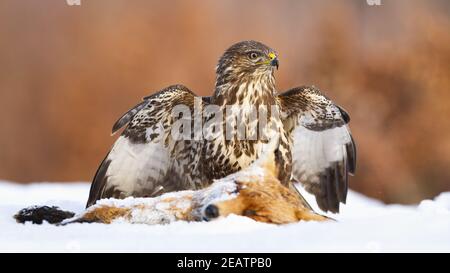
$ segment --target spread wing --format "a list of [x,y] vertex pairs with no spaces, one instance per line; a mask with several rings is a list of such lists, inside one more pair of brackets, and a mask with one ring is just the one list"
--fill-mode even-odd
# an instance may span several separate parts
[[294,179],[300,182],[308,192],[313,193],[319,206],[323,211],[339,212],[339,203],[345,203],[348,189],[348,174],[354,174],[356,166],[356,147],[348,126],[350,119],[349,115],[341,108],[335,104],[314,87],[299,87],[290,90],[278,96],[284,127],[290,132],[293,139],[292,158],[292,167]]
[[87,206],[91,206],[99,199],[112,197],[117,198],[124,198],[128,196],[154,196],[167,191],[176,190],[177,184],[176,179],[180,174],[174,172],[173,164],[175,156],[173,152],[175,144],[170,136],[171,125],[174,121],[171,110],[177,105],[186,105],[189,109],[193,107],[195,95],[186,87],[179,85],[175,85],[166,88],[150,96],[144,98],[143,101],[124,114],[113,126],[113,133],[128,124],[126,128],[117,140],[97,170],[91,186]]

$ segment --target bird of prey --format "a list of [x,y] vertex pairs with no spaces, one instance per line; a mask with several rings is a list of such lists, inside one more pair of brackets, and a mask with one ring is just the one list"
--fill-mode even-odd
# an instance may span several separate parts
[[[102,162],[93,179],[87,204],[88,208],[101,198],[154,197],[166,192],[204,188],[215,180],[245,168],[258,158],[268,142],[267,136],[278,137],[279,143],[276,153],[276,161],[280,170],[278,179],[286,186],[295,188],[298,183],[315,196],[318,206],[324,211],[339,212],[340,203],[345,203],[348,189],[348,174],[355,174],[356,160],[356,147],[348,127],[350,116],[313,86],[296,87],[279,94],[275,86],[274,71],[279,67],[278,53],[271,48],[257,41],[244,41],[232,45],[221,57],[216,68],[216,82],[213,94],[209,97],[198,97],[184,85],[173,85],[145,98],[120,118],[113,126],[113,133],[126,126],[122,133]],[[257,117],[266,117],[267,125],[264,130],[256,132],[252,121],[247,121],[256,114],[248,109],[264,109],[256,112]],[[175,137],[173,131],[181,133],[184,137]],[[241,128],[244,133],[244,138],[237,133]],[[199,127],[202,134],[198,137]],[[200,128],[196,123],[200,119]]]

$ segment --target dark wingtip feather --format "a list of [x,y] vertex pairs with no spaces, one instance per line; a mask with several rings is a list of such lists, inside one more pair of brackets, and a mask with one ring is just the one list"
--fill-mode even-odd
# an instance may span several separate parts
[[328,211],[328,207],[327,198],[325,197],[320,196],[316,196],[316,202],[319,207],[322,211],[326,212]]
[[357,154],[356,145],[354,140],[352,136],[351,137],[351,142],[346,144],[346,149],[348,160],[348,170],[350,174],[354,175],[356,170],[356,166]]
[[336,189],[337,196],[339,201],[345,204],[346,200],[346,196],[348,191],[348,174],[345,161],[341,161],[343,162],[336,162],[334,168],[334,174]]
[[107,181],[106,173],[111,162],[111,160],[107,160],[109,153],[108,154],[102,162],[97,170],[92,183],[91,186],[86,208],[96,203],[97,200],[101,198],[101,196],[100,195]]
[[335,213],[339,211],[339,203],[335,182],[336,181],[335,174],[335,164],[331,164],[333,165],[329,168],[328,168],[326,173],[327,181],[328,186],[327,187],[328,193],[327,191],[328,205],[328,210],[334,213]]
[[342,117],[346,125],[347,124],[349,123],[351,119],[350,120],[350,116],[342,107],[338,106],[337,106],[340,111]]
[[348,167],[347,161],[345,161],[343,167],[343,181],[346,183],[341,188],[340,197],[340,201],[344,204],[346,204],[346,200],[348,192],[348,187],[349,189],[348,183],[349,165]]
[[327,178],[325,173],[321,173],[319,178],[320,184],[320,191],[317,193],[315,193],[316,199],[316,201],[320,209],[326,212],[329,210],[328,199],[327,194],[328,196],[328,187]]
[[320,177],[320,181],[321,193],[316,196],[316,200],[318,205],[320,209],[326,212],[339,213],[339,199],[338,192],[336,188],[335,168],[332,165],[323,172]]
[[320,177],[320,194],[315,194],[317,203],[320,209],[326,212],[339,213],[340,209],[340,203],[346,203],[346,199],[348,190],[348,180],[347,167],[344,161],[340,162],[336,162],[332,163],[330,167],[326,168]]
[[127,123],[125,121],[124,123],[121,117],[113,126],[111,131],[111,135],[113,135],[121,128]]
[[129,122],[130,122],[133,117],[141,110],[147,105],[148,101],[143,101],[122,115],[115,123],[112,128],[112,134],[114,134],[115,133]]

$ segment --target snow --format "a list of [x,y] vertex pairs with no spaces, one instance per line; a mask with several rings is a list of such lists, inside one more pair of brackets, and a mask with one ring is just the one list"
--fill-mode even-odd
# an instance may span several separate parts
[[450,192],[441,194],[432,200],[425,200],[414,206],[396,205],[386,205],[381,202],[351,191],[348,196],[347,205],[343,206],[339,215],[332,215],[338,222],[302,222],[280,226],[256,222],[248,218],[233,215],[210,222],[176,222],[165,225],[150,225],[122,223],[105,224],[73,224],[65,226],[22,224],[17,224],[12,216],[20,209],[33,205],[56,205],[66,210],[77,212],[83,211],[89,190],[89,183],[36,183],[28,185],[21,185],[8,182],[0,182],[0,252],[21,251],[44,252],[52,251],[73,252],[119,251],[132,252],[268,252],[329,252],[333,251],[354,252],[441,251],[450,252]]

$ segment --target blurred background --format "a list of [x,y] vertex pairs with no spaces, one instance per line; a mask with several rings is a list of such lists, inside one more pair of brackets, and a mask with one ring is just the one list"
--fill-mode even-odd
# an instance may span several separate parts
[[280,56],[280,69],[276,72],[277,86],[280,91],[299,85],[316,85],[351,114],[351,128],[358,145],[358,171],[349,184],[353,189],[386,202],[414,203],[450,189],[450,1],[381,0],[381,6],[369,6],[365,0],[255,1],[207,1],[81,0],[81,6],[68,6],[65,0],[49,0],[31,1],[1,0],[0,8],[0,179],[24,183],[38,181],[90,181],[98,166],[117,136],[110,137],[111,126],[121,114],[140,101],[143,97],[171,84],[180,83],[186,85],[200,95],[212,94],[215,77],[214,70],[218,58],[227,47],[240,40],[256,39],[277,50]]

